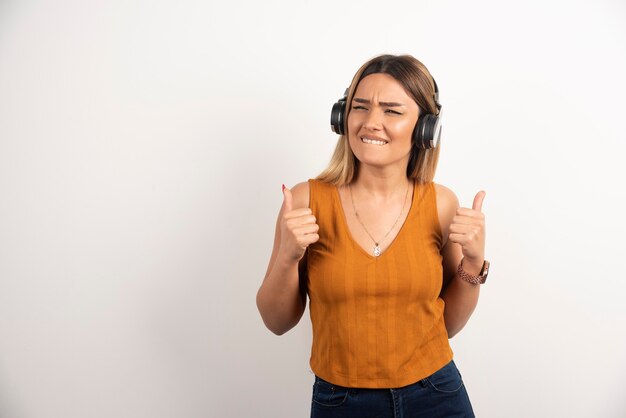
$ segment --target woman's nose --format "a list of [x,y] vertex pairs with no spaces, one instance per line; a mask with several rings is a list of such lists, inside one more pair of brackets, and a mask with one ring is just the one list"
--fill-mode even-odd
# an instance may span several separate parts
[[380,130],[382,127],[382,116],[381,112],[376,109],[371,109],[367,114],[367,116],[363,126],[364,128],[374,130]]

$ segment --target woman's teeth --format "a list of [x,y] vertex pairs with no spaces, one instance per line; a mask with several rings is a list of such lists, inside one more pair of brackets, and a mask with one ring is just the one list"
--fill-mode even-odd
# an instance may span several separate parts
[[361,138],[361,139],[364,143],[376,145],[384,145],[387,143],[386,141],[371,139],[364,137]]

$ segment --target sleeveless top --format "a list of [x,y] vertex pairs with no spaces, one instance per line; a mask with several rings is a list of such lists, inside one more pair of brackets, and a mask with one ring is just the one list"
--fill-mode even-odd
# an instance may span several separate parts
[[313,334],[310,364],[312,371],[323,379],[340,386],[359,388],[397,388],[411,384],[429,376],[451,361],[453,356],[444,320],[444,301],[439,297],[443,280],[442,257],[440,253],[442,234],[438,218],[434,183],[415,184],[409,214],[393,242],[379,257],[365,251],[351,236],[336,186],[310,179],[310,207],[319,227],[319,240],[307,248],[307,290],[310,300],[310,312]]

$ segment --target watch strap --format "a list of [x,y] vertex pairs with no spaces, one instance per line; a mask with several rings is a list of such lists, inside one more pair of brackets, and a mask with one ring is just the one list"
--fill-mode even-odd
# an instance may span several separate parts
[[487,278],[488,273],[490,264],[489,261],[485,260],[481,269],[480,273],[476,276],[470,274],[464,271],[462,267],[463,261],[465,259],[462,259],[458,266],[457,271],[458,275],[464,280],[470,283],[475,284],[484,284]]

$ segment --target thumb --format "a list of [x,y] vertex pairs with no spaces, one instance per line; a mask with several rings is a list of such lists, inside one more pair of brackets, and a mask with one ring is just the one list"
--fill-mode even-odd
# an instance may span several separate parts
[[476,195],[473,202],[473,207],[471,208],[480,212],[482,208],[483,201],[486,195],[486,192],[482,191],[481,191],[476,194]]
[[292,196],[291,191],[290,189],[285,187],[284,183],[283,185],[284,205],[284,212],[286,213],[292,211],[293,207],[292,206]]

